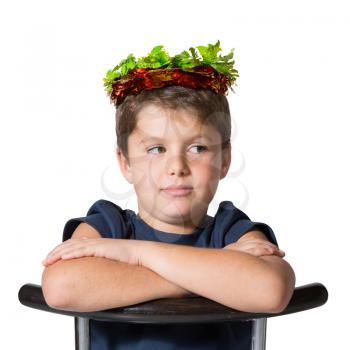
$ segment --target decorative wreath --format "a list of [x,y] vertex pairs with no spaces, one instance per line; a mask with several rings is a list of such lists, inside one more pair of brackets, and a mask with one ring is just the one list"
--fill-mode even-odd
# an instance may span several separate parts
[[125,97],[129,94],[137,94],[144,90],[148,90],[170,86],[177,85],[195,89],[200,88],[210,89],[217,93],[227,94],[229,88],[233,91],[232,86],[239,76],[238,71],[234,68],[233,49],[225,56],[217,55],[221,51],[219,39],[215,45],[214,45],[191,47],[189,51],[185,51],[172,57],[165,51],[163,45],[155,46],[147,56],[136,59],[133,54],[130,54],[111,70],[108,70],[104,79],[104,83],[105,89],[110,97],[111,102],[117,106],[122,103]]

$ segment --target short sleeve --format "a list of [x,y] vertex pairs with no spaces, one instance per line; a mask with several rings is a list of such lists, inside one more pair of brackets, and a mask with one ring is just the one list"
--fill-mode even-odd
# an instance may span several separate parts
[[231,243],[235,242],[242,236],[249,231],[254,230],[258,230],[262,231],[270,242],[278,246],[277,240],[272,228],[268,225],[262,222],[257,222],[253,221],[241,210],[233,205],[232,201],[224,201],[220,203],[218,213],[217,211],[215,232],[217,237],[216,240],[219,242],[220,246],[225,246]]
[[235,236],[235,240],[231,242],[237,241],[237,240],[242,236],[249,231],[254,230],[259,230],[263,232],[266,236],[269,241],[277,246],[278,246],[277,240],[275,235],[271,227],[268,225],[264,223],[260,222],[254,222],[249,219],[244,219],[238,221],[233,225],[231,229],[234,234],[231,236]]
[[81,222],[85,222],[95,228],[103,238],[127,238],[130,233],[130,224],[127,219],[126,212],[117,205],[116,204],[106,200],[100,199],[93,204],[89,209],[85,217],[73,218],[67,221],[63,230],[63,241],[70,239],[74,231]]

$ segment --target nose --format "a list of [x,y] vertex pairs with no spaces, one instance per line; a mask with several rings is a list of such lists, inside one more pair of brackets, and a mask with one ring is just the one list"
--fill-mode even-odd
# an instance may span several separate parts
[[189,169],[188,162],[185,156],[181,154],[170,156],[167,162],[168,173],[171,175],[177,175],[177,176],[181,175],[185,175],[189,173]]

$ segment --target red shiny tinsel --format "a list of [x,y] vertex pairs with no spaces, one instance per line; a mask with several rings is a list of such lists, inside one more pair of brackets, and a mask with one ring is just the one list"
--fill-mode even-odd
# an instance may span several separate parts
[[143,68],[137,68],[130,70],[127,75],[115,80],[112,85],[112,91],[110,95],[111,102],[113,102],[116,106],[122,103],[126,96],[130,94],[137,94],[144,90],[148,90],[176,85],[196,89],[201,88],[210,89],[217,93],[221,93],[226,94],[228,89],[231,86],[229,77],[223,74],[218,73],[215,69],[210,66],[198,66],[186,71],[179,68],[161,68],[157,69]]

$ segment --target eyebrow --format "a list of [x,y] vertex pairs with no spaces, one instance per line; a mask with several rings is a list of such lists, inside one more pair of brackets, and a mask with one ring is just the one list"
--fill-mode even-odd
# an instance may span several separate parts
[[[141,144],[153,141],[159,142],[163,142],[164,140],[161,138],[155,137],[151,137],[151,136],[143,139],[138,143]],[[208,135],[203,134],[201,135],[196,135],[192,137],[189,137],[188,140],[193,140],[203,138],[205,138],[212,142],[214,142],[212,138]]]

